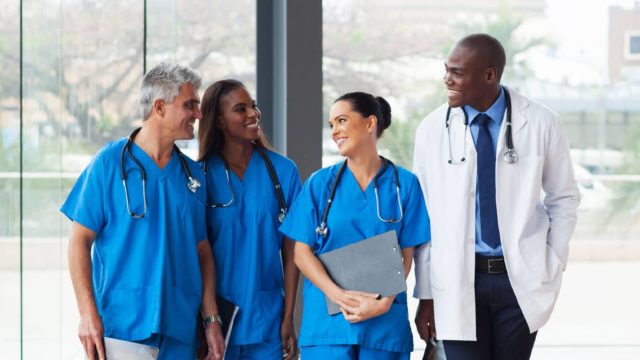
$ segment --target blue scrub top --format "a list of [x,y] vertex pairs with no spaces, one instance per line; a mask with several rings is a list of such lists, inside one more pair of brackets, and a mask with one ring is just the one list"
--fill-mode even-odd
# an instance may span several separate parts
[[[120,172],[121,152],[127,139],[121,139],[102,148],[78,179],[61,209],[68,218],[92,230],[97,235],[93,247],[93,285],[97,309],[102,318],[105,336],[132,341],[144,340],[154,334],[166,335],[188,344],[195,344],[196,325],[202,296],[202,284],[197,247],[198,242],[206,239],[205,211],[206,187],[201,166],[188,158],[184,157],[192,174],[203,185],[193,194],[187,187],[187,178],[176,151],[164,169],[160,169],[146,153],[134,143],[130,144],[132,153],[141,163],[147,174],[146,186],[147,212],[143,219],[134,219],[128,214]],[[130,206],[137,213],[143,213],[143,203],[141,174],[133,160],[126,154],[125,167],[127,172]]]
[[[284,237],[277,231],[280,224],[277,218],[280,209],[273,182],[270,177],[265,162],[255,149],[241,181],[231,170],[230,175],[235,200],[229,207],[219,208],[207,207],[207,229],[216,264],[216,286],[217,294],[235,303],[239,309],[230,340],[229,345],[242,345],[256,343],[280,337],[280,325],[282,321],[284,293],[283,268],[280,252]],[[274,152],[265,150],[272,163],[282,188],[287,206],[291,205],[301,188],[300,178],[295,164],[289,159]],[[207,160],[208,204],[227,203],[231,198],[231,190],[227,181],[224,164],[221,158],[216,155]]]
[[[319,224],[334,180],[342,163],[318,170],[307,180],[279,230],[288,237],[309,245],[318,255],[395,229],[401,248],[418,246],[430,240],[430,228],[428,215],[419,182],[411,172],[399,167],[400,196],[404,214],[403,219],[397,223],[385,223],[378,219],[373,179],[364,192],[360,188],[352,172],[346,168],[339,182],[328,218],[328,234],[326,238],[316,234],[315,229]],[[408,316],[406,292],[398,294],[390,310],[385,314],[360,323],[352,324],[345,320],[342,314],[328,315],[324,293],[305,278],[303,293],[303,312],[302,327],[299,342],[301,346],[355,344],[372,349],[399,352],[408,352],[414,349]],[[399,217],[393,168],[388,166],[378,180],[380,208],[382,217],[386,219]]]

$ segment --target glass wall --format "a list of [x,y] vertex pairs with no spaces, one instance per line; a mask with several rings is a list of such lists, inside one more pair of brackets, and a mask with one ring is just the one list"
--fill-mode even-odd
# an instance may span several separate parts
[[[382,154],[411,169],[415,129],[423,118],[446,100],[443,78],[445,57],[457,40],[469,33],[486,32],[498,38],[507,51],[507,66],[503,82],[558,112],[570,141],[574,166],[582,197],[577,226],[571,245],[571,257],[560,299],[550,323],[539,335],[534,359],[577,358],[637,358],[640,354],[640,342],[628,336],[640,319],[640,312],[628,317],[622,309],[629,309],[627,299],[640,300],[640,292],[628,290],[625,280],[640,273],[640,61],[628,53],[633,47],[633,35],[640,29],[640,6],[637,1],[612,0],[592,2],[572,0],[453,0],[445,2],[436,0],[323,0],[323,60],[325,125],[331,102],[343,93],[359,90],[383,96],[390,102],[393,112],[393,123],[381,140]],[[323,145],[325,166],[341,160],[326,124]],[[577,313],[585,315],[595,308],[601,309],[598,318],[622,319],[601,324],[607,331],[581,331],[593,327]],[[606,274],[607,298],[594,296],[593,273]],[[415,336],[416,348],[424,348],[424,343]]]
[[[175,61],[191,66],[202,75],[205,86],[220,78],[233,77],[247,82],[250,89],[255,90],[255,0],[245,0],[233,2],[197,0],[179,1],[147,1],[147,12],[143,2],[94,0],[90,1],[68,0],[0,0],[0,106],[0,191],[2,203],[0,212],[0,359],[84,359],[83,351],[77,337],[78,315],[67,268],[67,239],[70,223],[58,210],[80,172],[100,147],[128,133],[142,122],[137,104],[145,59],[148,68],[162,61]],[[195,156],[195,146],[186,141],[183,145],[191,156]],[[22,97],[20,93],[20,65],[22,61]],[[145,19],[147,23],[147,38],[144,32]],[[22,35],[19,25],[21,19],[23,23]],[[20,43],[24,49],[20,57]]]
[[20,280],[18,275],[20,266],[20,182],[19,178],[20,162],[20,75],[20,65],[19,58],[20,46],[19,35],[20,31],[19,16],[20,11],[18,2],[14,1],[9,4],[3,4],[0,16],[0,170],[0,320],[0,353],[10,359],[18,358],[20,351]]

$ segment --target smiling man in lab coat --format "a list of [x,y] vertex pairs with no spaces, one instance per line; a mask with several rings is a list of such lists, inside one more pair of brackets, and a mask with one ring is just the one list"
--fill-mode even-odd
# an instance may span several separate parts
[[506,63],[504,49],[497,39],[485,34],[474,34],[461,39],[451,51],[445,63],[444,83],[447,89],[448,101],[426,117],[417,129],[414,158],[414,171],[420,180],[431,219],[432,241],[416,251],[416,286],[414,296],[421,299],[415,322],[422,338],[434,337],[443,340],[447,359],[529,359],[538,330],[548,321],[557,298],[568,257],[568,242],[575,228],[579,194],[573,172],[568,143],[557,115],[545,107],[502,85],[500,80]]

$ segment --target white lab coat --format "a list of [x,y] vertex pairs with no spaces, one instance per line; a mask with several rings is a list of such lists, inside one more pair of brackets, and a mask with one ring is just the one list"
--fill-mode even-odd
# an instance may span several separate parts
[[[574,177],[567,140],[557,114],[508,88],[512,103],[513,143],[520,159],[514,164],[504,162],[506,118],[502,123],[497,148],[496,171],[496,199],[498,223],[506,265],[510,282],[531,332],[537,331],[548,321],[557,298],[568,257],[568,243],[576,223],[576,210],[579,204],[579,193]],[[461,109],[452,109],[453,126],[451,130],[452,148],[455,160],[459,160],[466,141],[466,161],[461,164],[449,164],[449,139],[445,123],[447,105],[443,104],[423,120],[417,129],[414,158],[414,171],[420,180],[431,221],[432,239],[430,243],[417,249],[415,259],[416,286],[414,296],[421,299],[434,299],[436,332],[440,340],[476,340],[474,283],[475,263],[476,150],[470,131],[464,132]]]

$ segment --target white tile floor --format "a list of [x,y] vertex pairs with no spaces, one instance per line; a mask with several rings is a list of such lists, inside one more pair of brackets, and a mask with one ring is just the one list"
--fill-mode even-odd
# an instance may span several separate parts
[[[552,318],[539,334],[533,354],[533,360],[609,359],[630,360],[640,360],[640,284],[640,261],[626,262],[571,262],[566,272],[562,291]],[[51,271],[27,271],[24,275],[23,301],[24,313],[24,359],[83,359],[82,352],[76,334],[78,316],[68,275],[64,270]],[[0,360],[19,359],[19,323],[20,319],[19,274],[15,271],[0,271]],[[411,359],[420,359],[422,355],[420,340],[415,336],[416,349]],[[412,319],[416,303],[411,301],[410,307]],[[410,276],[409,288],[413,289],[413,280]]]
[[[565,273],[561,292],[553,314],[547,325],[539,332],[532,356],[532,360],[640,360],[640,280],[640,261],[618,262],[574,262],[570,263]],[[422,353],[417,344],[412,359],[421,359]],[[419,344],[420,339],[414,336],[414,343]]]

